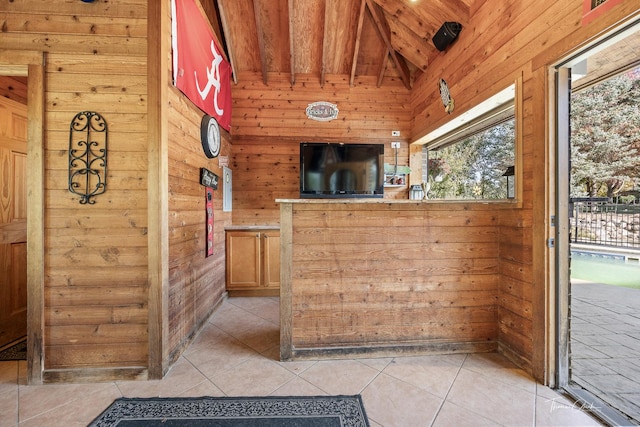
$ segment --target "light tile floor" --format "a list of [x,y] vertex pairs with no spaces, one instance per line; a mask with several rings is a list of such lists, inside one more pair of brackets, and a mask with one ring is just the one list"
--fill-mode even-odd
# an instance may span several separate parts
[[539,384],[498,354],[468,354],[320,361],[279,362],[279,307],[277,298],[230,298],[222,304],[193,343],[161,381],[128,381],[93,384],[25,385],[25,362],[0,362],[0,426],[85,426],[118,397],[187,396],[232,396],[361,394],[372,426],[594,426],[600,424],[567,399],[550,389]]

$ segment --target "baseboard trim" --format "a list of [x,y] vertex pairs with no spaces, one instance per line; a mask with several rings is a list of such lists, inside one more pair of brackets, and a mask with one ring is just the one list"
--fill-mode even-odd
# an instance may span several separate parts
[[312,359],[334,359],[357,358],[368,358],[425,355],[464,353],[484,353],[497,351],[498,346],[496,342],[492,341],[483,341],[481,342],[437,342],[403,343],[390,345],[386,344],[377,345],[357,346],[326,347],[318,348],[292,348],[291,354],[291,358],[282,360],[289,361]]
[[130,380],[148,380],[148,371],[147,367],[123,367],[121,368],[94,368],[72,369],[67,369],[45,370],[43,373],[43,383],[93,383],[117,381]]

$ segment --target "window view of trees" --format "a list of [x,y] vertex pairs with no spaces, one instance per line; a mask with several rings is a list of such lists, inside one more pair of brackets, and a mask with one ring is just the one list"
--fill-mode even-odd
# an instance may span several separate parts
[[626,202],[637,202],[640,191],[640,67],[572,94],[571,107],[571,197],[610,197],[623,196]]
[[[607,197],[623,203],[640,203],[640,67],[571,94],[571,197]],[[515,123],[513,118],[496,124],[483,131],[434,149],[425,149],[427,159],[422,169],[429,172],[423,178],[430,183],[428,197],[432,199],[499,199],[507,197],[507,180],[503,175],[509,166],[514,166],[515,140]]]
[[509,166],[513,166],[515,157],[515,120],[511,118],[488,129],[436,150],[428,150],[427,171],[430,185],[429,198],[434,199],[502,199],[507,198],[507,180],[503,175]]

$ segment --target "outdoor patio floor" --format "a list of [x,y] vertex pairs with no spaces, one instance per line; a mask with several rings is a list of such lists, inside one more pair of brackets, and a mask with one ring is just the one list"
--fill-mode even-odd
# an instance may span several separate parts
[[571,319],[570,333],[571,339],[571,380],[577,384],[640,423],[640,290],[577,280],[572,280]]

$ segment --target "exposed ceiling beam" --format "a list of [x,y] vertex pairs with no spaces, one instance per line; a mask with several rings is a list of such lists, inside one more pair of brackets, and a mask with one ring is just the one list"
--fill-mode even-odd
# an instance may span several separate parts
[[[229,57],[229,62],[231,66],[234,83],[237,84],[237,74],[235,64],[235,55],[233,43],[231,36],[226,14],[225,11],[225,0],[218,0],[217,3],[221,21],[222,25],[222,29],[225,36],[226,44]],[[222,49],[222,44],[220,44],[220,45]]]
[[378,74],[377,83],[377,87],[381,87],[384,79],[384,75],[386,71],[388,62],[389,54],[386,50],[383,56],[380,61],[380,65]]
[[427,71],[431,59],[440,54],[430,40],[444,20],[465,23],[469,21],[469,11],[477,8],[475,1],[487,4],[489,0],[422,0],[414,2],[407,0],[199,0],[217,12],[215,22],[220,27],[217,33],[226,43],[226,51],[233,73],[233,80],[237,85],[240,73],[246,72],[259,73],[257,77],[266,85],[278,74],[290,74],[289,80],[292,87],[297,83],[298,73],[315,77],[321,87],[326,88],[332,75],[342,73],[352,87],[364,76],[373,77],[382,86],[389,77],[400,79],[407,88],[411,87],[416,76]]
[[[383,82],[385,73],[388,67],[389,57],[390,55],[388,49],[384,49],[380,54],[380,58],[377,62],[379,65],[377,75],[377,84],[376,82],[377,87],[381,87]],[[373,22],[373,26],[376,27],[372,14],[371,10],[367,10],[368,19],[369,19]]]
[[414,32],[417,36],[429,39],[436,28],[415,12],[415,9],[408,6],[400,0],[373,0],[373,2],[380,6],[389,16],[394,18],[404,25],[408,30]]
[[429,61],[429,56],[436,50],[432,42],[410,30],[398,19],[392,16],[387,15],[389,23],[391,27],[393,36],[392,41],[394,49],[400,55],[407,61],[422,71],[426,71]]
[[295,45],[294,18],[294,0],[288,0],[289,26],[290,55],[291,69],[291,86],[295,85],[295,57],[294,53],[295,49]]
[[324,28],[322,42],[323,43],[322,50],[322,54],[320,76],[320,86],[324,87],[326,72],[327,67],[328,67],[327,63],[329,59],[329,51],[330,43],[327,41],[330,36],[328,28],[329,16],[329,7],[327,7],[327,1],[324,4]]
[[398,70],[399,74],[405,85],[409,89],[411,89],[411,81],[409,69],[405,61],[394,49],[391,42],[390,33],[390,29],[384,15],[384,11],[375,3],[371,0],[367,0],[367,5],[379,34],[387,47],[388,52]]
[[431,41],[431,37],[438,30],[435,26],[416,13],[416,10],[399,0],[372,0],[377,4],[385,11],[385,15],[392,31],[393,37],[391,41],[395,50],[418,69],[425,71],[428,65],[428,57],[436,50]]
[[360,9],[358,20],[357,30],[355,35],[356,39],[354,45],[354,51],[351,70],[350,77],[350,86],[353,86],[356,72],[358,56],[359,56],[361,38],[364,18],[366,11],[366,0],[361,0],[361,4]]
[[256,25],[260,59],[261,63],[262,74],[263,82],[266,86],[268,83],[268,69],[267,56],[265,44],[264,34],[265,28],[262,21],[261,11],[260,0],[254,0],[253,2]]

